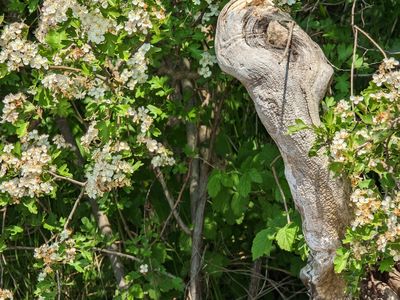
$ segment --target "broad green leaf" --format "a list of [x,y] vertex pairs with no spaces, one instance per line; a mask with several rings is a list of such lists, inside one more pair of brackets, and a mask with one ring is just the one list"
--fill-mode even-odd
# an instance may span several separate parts
[[162,115],[163,111],[162,113],[162,110],[157,107],[153,105],[148,105],[147,107],[151,113],[153,113],[155,116]]
[[297,232],[299,228],[295,225],[292,222],[291,224],[287,224],[277,232],[275,239],[277,242],[278,246],[282,249],[287,251],[291,251],[296,238]]
[[268,228],[258,232],[253,241],[251,250],[252,254],[252,259],[255,260],[260,257],[264,255],[270,255],[270,253],[272,249],[272,244],[275,234],[275,230],[272,228]]

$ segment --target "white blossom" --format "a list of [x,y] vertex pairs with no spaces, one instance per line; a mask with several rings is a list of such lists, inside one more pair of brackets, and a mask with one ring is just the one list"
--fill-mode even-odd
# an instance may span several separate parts
[[0,45],[1,49],[0,54],[0,63],[6,63],[7,65],[8,71],[18,71],[20,67],[27,66],[38,69],[43,68],[48,70],[48,60],[40,55],[37,44],[27,40],[24,34],[24,32],[28,30],[28,26],[23,23],[14,23],[5,26],[0,38]]
[[18,119],[19,115],[19,111],[18,110],[23,107],[25,102],[26,102],[26,97],[25,95],[21,93],[16,93],[18,94],[10,94],[6,96],[3,100],[4,108],[3,106],[2,115],[0,121],[0,123],[10,122],[9,123],[15,124]]
[[210,67],[212,67],[217,61],[215,56],[210,54],[209,52],[203,52],[200,61],[199,60],[200,67],[198,70],[199,75],[205,77],[203,78],[207,78],[210,77],[212,73],[211,72]]
[[139,268],[139,272],[143,274],[149,273],[148,272],[149,269],[147,264],[141,264]]
[[115,188],[118,188],[131,185],[129,177],[133,172],[133,168],[131,164],[125,160],[121,154],[115,154],[127,148],[123,145],[121,148],[121,145],[114,146],[109,143],[99,149],[95,149],[92,154],[92,156],[94,163],[87,168],[85,175],[87,179],[86,192],[90,198],[95,199],[102,196],[106,192],[110,191]]
[[131,2],[136,6],[136,9],[131,10],[128,15],[128,19],[125,23],[124,30],[129,34],[131,34],[139,32],[144,34],[148,34],[148,30],[152,28],[152,24],[148,13],[145,9],[145,3],[141,0],[136,0]]

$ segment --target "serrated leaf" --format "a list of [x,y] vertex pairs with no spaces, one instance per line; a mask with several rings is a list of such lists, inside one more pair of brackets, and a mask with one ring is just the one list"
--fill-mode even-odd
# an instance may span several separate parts
[[340,248],[336,251],[336,255],[334,259],[334,269],[336,273],[341,273],[346,267],[350,252],[348,251],[344,248]]
[[251,251],[253,260],[255,260],[260,257],[264,255],[270,255],[270,254],[272,248],[272,244],[275,234],[275,232],[273,228],[269,228],[259,231],[253,240]]
[[392,257],[389,257],[382,260],[379,265],[379,271],[382,272],[388,272],[392,270],[393,269],[394,261]]
[[16,124],[17,130],[16,128],[16,132],[19,138],[20,138],[26,135],[28,127],[29,127],[29,123],[27,122],[19,122]]
[[48,44],[54,49],[59,50],[65,47],[65,43],[63,42],[68,40],[68,36],[66,32],[64,31],[59,31],[61,32],[55,31],[53,30],[48,33],[45,39]]
[[279,247],[284,250],[289,251],[291,251],[295,240],[297,235],[298,227],[292,223],[291,224],[287,224],[278,231],[275,238]]
[[24,206],[27,207],[28,211],[33,214],[37,214],[38,212],[37,206],[35,200],[33,199],[29,199],[29,201],[23,203]]

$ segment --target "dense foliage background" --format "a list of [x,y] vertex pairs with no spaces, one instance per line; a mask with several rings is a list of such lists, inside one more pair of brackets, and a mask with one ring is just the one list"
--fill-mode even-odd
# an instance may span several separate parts
[[[278,150],[258,119],[250,98],[238,82],[219,71],[212,46],[218,13],[227,1],[199,0],[174,1],[108,0],[74,1],[4,0],[1,7],[0,93],[2,104],[0,159],[1,250],[0,265],[0,286],[5,297],[8,289],[18,299],[161,299],[184,298],[193,287],[197,287],[206,299],[308,299],[298,276],[300,268],[306,264],[307,250],[301,231],[301,223],[292,203]],[[365,88],[382,59],[382,55],[365,35],[359,34],[355,54],[352,23],[362,28],[393,57],[400,46],[398,19],[399,1],[358,1],[304,1],[295,3],[282,4],[322,48],[336,71],[331,93],[321,110],[328,111],[339,100]],[[356,284],[377,263],[376,258],[357,270]],[[345,126],[332,126],[331,135]]]

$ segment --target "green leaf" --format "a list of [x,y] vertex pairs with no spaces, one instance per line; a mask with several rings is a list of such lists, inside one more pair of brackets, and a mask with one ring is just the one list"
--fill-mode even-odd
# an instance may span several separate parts
[[249,174],[247,173],[246,173],[242,175],[239,180],[238,191],[240,195],[240,196],[245,197],[250,193],[251,189],[251,178]]
[[38,7],[39,0],[30,0],[28,4],[28,9],[29,13],[31,13],[35,11],[36,11],[36,10]]
[[162,115],[163,111],[162,113],[162,110],[153,105],[147,105],[147,107],[151,113],[153,113],[154,116]]
[[295,121],[295,125],[288,126],[288,129],[287,134],[292,134],[305,129],[309,129],[309,126],[306,124],[300,119],[296,119]]
[[58,50],[63,49],[66,44],[63,42],[68,40],[68,36],[66,32],[64,31],[60,31],[60,32],[52,30],[52,31],[49,32],[46,37],[46,41],[53,49]]
[[394,263],[394,261],[392,257],[389,257],[382,260],[379,265],[379,271],[382,272],[388,272],[392,270]]
[[17,127],[16,132],[19,138],[20,138],[26,135],[28,127],[29,127],[29,122],[25,122],[21,121],[17,123],[16,126]]
[[336,255],[334,259],[334,269],[336,273],[341,273],[346,267],[347,263],[350,253],[348,250],[342,247],[343,248],[339,248],[336,252]]
[[207,186],[208,192],[208,193],[212,198],[216,197],[219,192],[221,188],[220,178],[220,174],[219,173],[215,173],[210,176]]
[[264,255],[270,255],[270,253],[272,249],[272,244],[275,234],[275,230],[272,228],[267,228],[258,232],[253,241],[251,251],[253,260],[255,260],[260,257]]
[[252,181],[256,183],[262,183],[263,180],[260,172],[254,168],[249,170],[249,174]]
[[8,73],[8,69],[6,64],[0,64],[0,79],[5,77]]
[[234,214],[238,217],[242,215],[246,210],[249,203],[249,197],[247,196],[241,196],[240,194],[236,193],[235,193],[232,198],[231,207]]
[[23,232],[23,228],[19,226],[15,225],[8,227],[7,230],[11,236],[18,235],[16,234],[21,233]]
[[37,214],[38,213],[37,204],[36,206],[36,201],[33,199],[29,199],[29,201],[23,203],[24,206],[28,208],[29,212],[33,214]]
[[275,239],[277,242],[278,246],[282,249],[290,252],[291,251],[296,238],[297,232],[299,228],[295,224],[291,223],[292,224],[287,224],[277,232]]
[[81,265],[80,261],[75,261],[74,263],[70,263],[70,265],[74,267],[76,271],[80,273],[84,273],[84,269],[81,266]]

